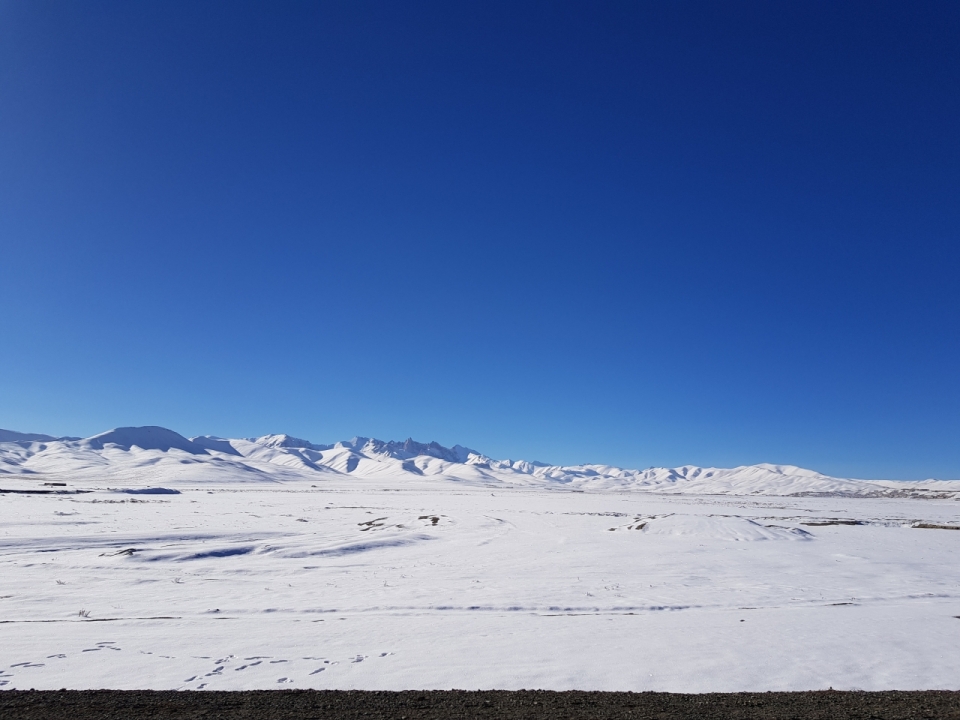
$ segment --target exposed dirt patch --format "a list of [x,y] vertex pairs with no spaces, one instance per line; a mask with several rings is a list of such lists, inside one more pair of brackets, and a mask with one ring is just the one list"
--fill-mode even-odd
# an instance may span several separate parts
[[521,691],[416,691],[394,692],[349,691],[285,691],[204,692],[136,691],[0,691],[0,717],[27,720],[61,719],[82,720],[113,718],[243,718],[247,720],[326,719],[456,720],[470,718],[601,720],[619,718],[670,720],[679,719],[797,719],[836,720],[871,718],[886,720],[919,718],[960,719],[960,691],[893,692],[835,692],[696,694]]

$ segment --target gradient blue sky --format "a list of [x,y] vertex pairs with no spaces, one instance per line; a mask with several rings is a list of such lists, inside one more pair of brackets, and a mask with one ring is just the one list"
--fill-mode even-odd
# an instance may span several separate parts
[[837,475],[893,478],[960,477],[960,4],[912,2],[408,3],[1,2],[0,21],[0,428],[84,436],[119,425],[158,424],[189,435],[249,436],[282,431],[323,443],[359,435],[465,444],[492,456],[626,465],[791,463]]

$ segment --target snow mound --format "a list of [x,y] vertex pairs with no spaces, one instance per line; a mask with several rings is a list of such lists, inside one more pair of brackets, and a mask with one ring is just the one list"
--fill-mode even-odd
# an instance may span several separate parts
[[642,530],[646,535],[691,536],[704,539],[734,541],[797,540],[804,540],[812,537],[809,533],[800,529],[763,525],[753,520],[741,517],[725,516],[672,515],[649,520]]

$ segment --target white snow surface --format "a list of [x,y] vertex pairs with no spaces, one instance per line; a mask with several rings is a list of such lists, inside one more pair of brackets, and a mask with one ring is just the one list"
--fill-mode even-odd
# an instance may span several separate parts
[[837,689],[960,689],[960,530],[960,485],[955,481],[898,482],[839,479],[791,466],[630,470],[600,465],[561,467],[521,461],[496,461],[468,448],[361,438],[325,446],[278,434],[253,439],[187,438],[162,428],[119,428],[85,440],[0,433],[0,688],[365,688],[369,689],[512,688],[702,691]]

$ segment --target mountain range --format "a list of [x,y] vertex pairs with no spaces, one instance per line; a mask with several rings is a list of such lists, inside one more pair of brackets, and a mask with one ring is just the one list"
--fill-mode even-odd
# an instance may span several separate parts
[[799,495],[960,497],[960,481],[891,481],[836,478],[795,466],[762,464],[725,469],[690,466],[637,470],[599,464],[560,466],[521,460],[496,460],[464,446],[445,447],[435,442],[389,441],[361,437],[324,446],[284,434],[238,439],[203,436],[188,438],[160,426],[120,427],[88,438],[59,437],[0,430],[0,482],[19,481],[30,483],[53,480],[100,486],[205,485],[262,482],[280,483],[308,481],[313,484],[352,478],[378,480],[399,484],[433,480],[502,488],[521,487],[575,491],[607,491],[729,495],[795,496]]

